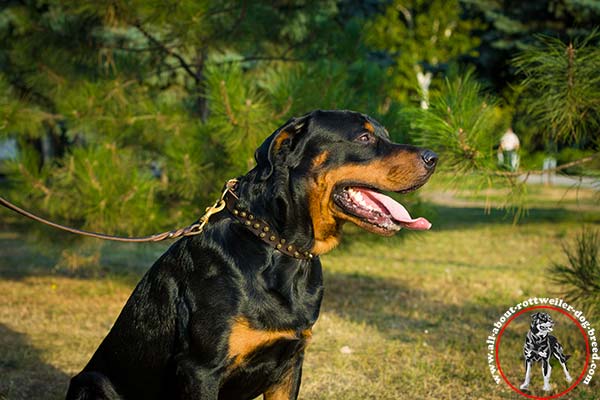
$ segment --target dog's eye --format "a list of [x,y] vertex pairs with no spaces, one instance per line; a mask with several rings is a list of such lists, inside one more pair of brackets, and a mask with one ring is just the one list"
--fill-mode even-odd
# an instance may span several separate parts
[[375,140],[374,136],[372,134],[368,133],[364,133],[355,139],[357,142],[365,144],[373,143]]

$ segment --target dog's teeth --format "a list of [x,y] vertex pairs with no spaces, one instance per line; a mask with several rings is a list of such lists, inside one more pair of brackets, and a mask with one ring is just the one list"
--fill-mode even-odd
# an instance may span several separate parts
[[360,192],[355,192],[354,190],[351,194],[352,200],[356,203],[367,209],[371,209],[366,202],[363,196]]
[[364,206],[368,206],[367,205],[362,194],[359,192],[352,191],[352,197],[354,201]]

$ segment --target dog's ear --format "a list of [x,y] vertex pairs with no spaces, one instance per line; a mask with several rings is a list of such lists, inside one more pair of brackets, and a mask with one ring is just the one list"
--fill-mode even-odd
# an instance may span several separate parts
[[273,173],[276,159],[284,157],[289,153],[303,130],[306,126],[308,115],[297,118],[292,118],[270,135],[259,147],[255,153],[255,158],[259,172],[259,176],[261,180],[267,180]]
[[537,320],[538,318],[539,320],[540,313],[536,313],[538,312],[535,313],[531,315],[531,320],[532,322]]

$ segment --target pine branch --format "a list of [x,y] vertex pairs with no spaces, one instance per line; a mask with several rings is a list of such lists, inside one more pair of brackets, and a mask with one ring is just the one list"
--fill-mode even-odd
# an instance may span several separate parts
[[293,101],[292,96],[288,97],[287,101],[282,110],[278,113],[273,115],[273,119],[276,120],[280,119],[281,118],[287,114],[291,108]]
[[201,14],[200,17],[203,18],[213,17],[218,15],[221,14],[227,14],[237,10],[241,8],[245,8],[247,4],[243,3],[242,7],[234,6],[221,9],[218,9],[210,10],[204,14]]
[[241,25],[242,21],[246,18],[247,12],[247,5],[246,1],[243,1],[239,16],[233,24],[233,28],[229,31],[229,35],[234,33],[238,30]]
[[240,27],[242,22],[245,18],[247,14],[247,5],[246,1],[242,1],[242,4],[240,9],[240,13],[236,19],[231,25],[231,28],[225,31],[216,31],[202,38],[202,42],[207,43],[211,43],[215,42],[219,38],[228,37],[232,37]]
[[163,46],[159,46],[137,47],[139,48],[134,47],[130,47],[114,45],[105,45],[101,46],[102,49],[117,50],[118,50],[130,52],[153,52],[159,50],[165,51],[164,50],[164,48],[168,48],[170,47],[165,45]]
[[236,63],[241,63],[253,61],[271,61],[294,62],[303,62],[307,59],[295,58],[289,58],[285,56],[249,56],[244,58],[228,60],[211,63],[211,64],[216,65],[220,65]]
[[[286,56],[295,49],[296,49],[310,43],[315,42],[314,33],[311,33],[306,39],[289,45],[285,50],[278,55],[270,56],[252,55],[238,59],[228,60],[212,63],[210,64],[217,65],[239,63],[254,61],[266,61],[299,62],[314,61],[310,58],[295,58]],[[328,58],[334,51],[330,49],[323,57]]]
[[554,168],[538,170],[524,171],[507,172],[503,172],[497,171],[492,174],[498,176],[511,177],[515,177],[523,175],[542,175],[548,173],[557,172],[568,168],[586,163],[592,161],[596,158],[600,157],[600,152],[599,152],[592,155],[558,166]]
[[232,110],[230,103],[228,94],[226,88],[225,81],[222,80],[220,83],[220,90],[224,105],[225,105],[225,110],[228,117],[232,125],[238,125],[238,122],[233,113]]
[[19,76],[12,79],[8,80],[9,84],[16,90],[20,98],[31,99],[34,104],[37,104],[48,109],[53,113],[56,109],[55,104],[51,98],[29,86],[25,83],[23,78]]
[[163,43],[157,39],[144,29],[139,22],[133,24],[147,39],[160,48],[160,50],[173,57],[177,60],[183,69],[198,83],[198,78],[196,73],[195,73],[190,65],[184,58],[184,57],[168,47]]
[[22,175],[32,182],[32,186],[37,189],[38,189],[42,192],[47,196],[50,196],[51,192],[51,191],[44,183],[41,179],[37,179],[31,174],[27,170],[22,164],[19,164],[18,168]]

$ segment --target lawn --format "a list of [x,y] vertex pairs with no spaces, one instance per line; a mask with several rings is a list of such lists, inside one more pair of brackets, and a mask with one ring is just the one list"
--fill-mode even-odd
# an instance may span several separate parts
[[[568,196],[562,200],[554,188],[534,187],[527,217],[517,225],[501,211],[484,212],[484,200],[469,195],[460,197],[440,192],[435,183],[423,191],[423,197],[431,201],[422,208],[432,215],[433,227],[429,232],[402,232],[392,238],[380,238],[348,225],[342,246],[322,258],[326,290],[321,317],[315,326],[313,340],[307,352],[300,399],[522,399],[503,384],[496,385],[488,372],[485,341],[493,324],[508,307],[532,296],[558,295],[561,289],[552,284],[546,269],[555,261],[564,261],[561,245],[572,240],[583,224],[600,227],[600,205],[595,192],[582,189],[576,199]],[[137,281],[167,245],[99,244],[95,241],[73,242],[70,238],[44,228],[32,234],[32,225],[4,211],[0,213],[0,399],[60,399],[64,394],[70,377],[83,367],[110,327]],[[600,380],[598,375],[589,387],[580,385],[566,397],[573,399],[598,399]],[[531,383],[533,395],[541,395],[541,375],[537,365]],[[562,372],[555,366],[551,382],[562,386]],[[76,256],[69,252],[76,246],[83,246],[88,256]],[[600,319],[596,315],[591,321],[600,330]],[[39,237],[55,238],[51,243]],[[523,375],[517,369],[514,380]]]

